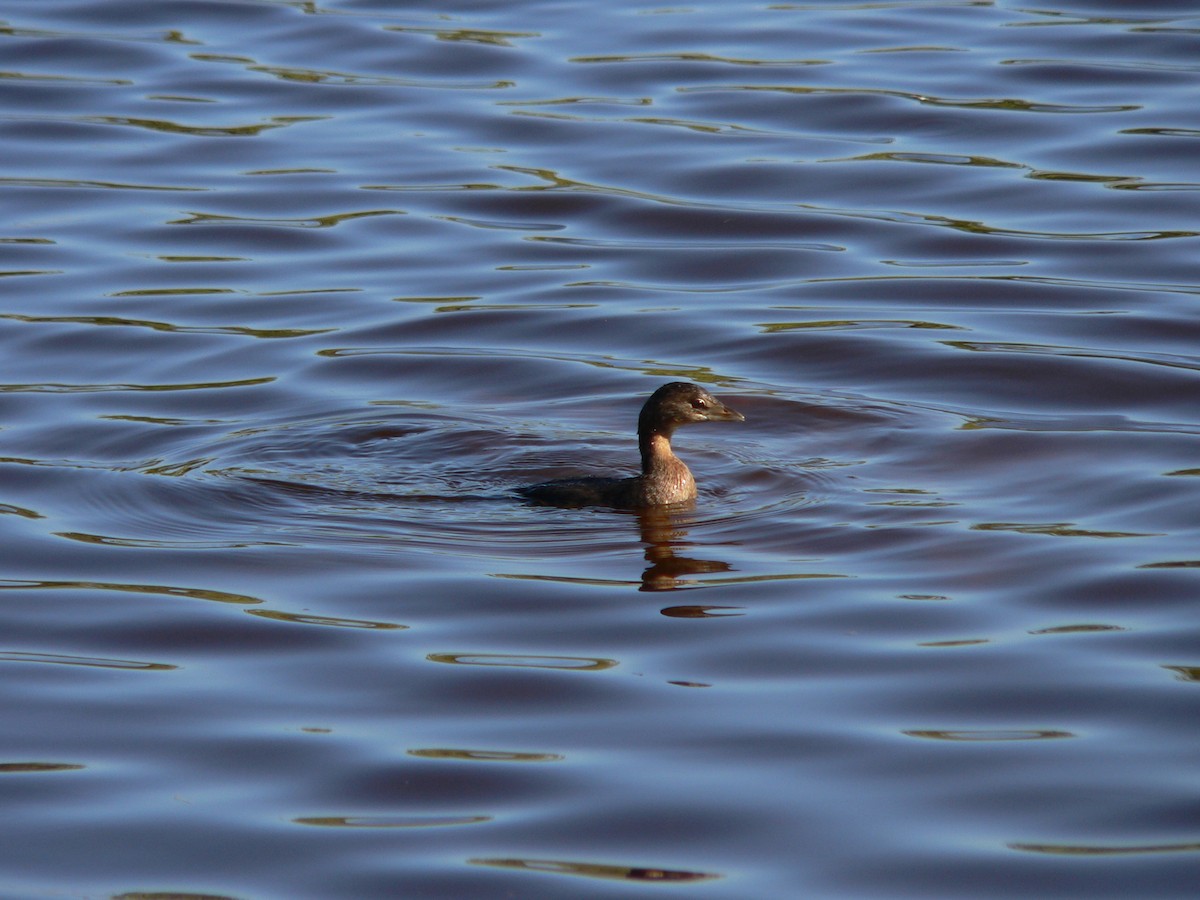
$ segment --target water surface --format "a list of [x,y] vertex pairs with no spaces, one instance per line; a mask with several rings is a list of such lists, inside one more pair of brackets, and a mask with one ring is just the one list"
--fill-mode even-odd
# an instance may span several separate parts
[[[8,5],[0,33],[0,190],[0,712],[0,892],[11,897],[856,897],[1186,897],[1200,862],[1197,765],[1200,448],[1200,181],[1197,177],[1200,20],[1191,3],[1064,0],[1038,10],[1001,2],[464,4],[59,1]],[[508,490],[544,478],[631,470],[641,401],[669,380],[700,382],[747,416],[745,424],[689,428],[675,442],[701,484],[694,508],[642,514],[523,506]]]

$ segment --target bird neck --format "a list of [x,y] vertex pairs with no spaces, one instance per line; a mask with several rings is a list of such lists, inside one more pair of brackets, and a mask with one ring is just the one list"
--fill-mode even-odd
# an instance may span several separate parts
[[639,447],[641,458],[643,474],[649,474],[653,472],[671,468],[679,462],[672,449],[670,439],[670,435],[657,430],[639,431]]

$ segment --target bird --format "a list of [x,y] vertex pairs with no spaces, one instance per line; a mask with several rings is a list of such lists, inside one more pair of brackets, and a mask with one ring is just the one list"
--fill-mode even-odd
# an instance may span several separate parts
[[605,506],[623,509],[643,509],[691,502],[697,495],[695,479],[685,463],[674,454],[670,441],[676,429],[683,425],[705,422],[745,422],[744,416],[719,400],[703,387],[687,382],[671,382],[660,387],[648,398],[639,415],[638,438],[641,461],[641,474],[629,477],[581,477],[555,480],[519,487],[515,493],[534,504],[573,508],[589,506]]

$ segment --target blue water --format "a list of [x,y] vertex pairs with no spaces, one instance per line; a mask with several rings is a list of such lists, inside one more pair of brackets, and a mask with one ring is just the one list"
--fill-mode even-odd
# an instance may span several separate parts
[[[0,7],[0,797],[0,895],[6,897],[447,898],[1180,898],[1193,896],[1200,862],[1197,724],[1200,707],[1200,374],[1199,16],[1193,3],[1061,2],[1037,9],[996,2],[471,4],[45,1]],[[509,489],[546,478],[633,471],[638,408],[658,385],[697,381],[747,416],[745,424],[689,427],[674,442],[701,485],[694,507],[646,513],[524,506]]]

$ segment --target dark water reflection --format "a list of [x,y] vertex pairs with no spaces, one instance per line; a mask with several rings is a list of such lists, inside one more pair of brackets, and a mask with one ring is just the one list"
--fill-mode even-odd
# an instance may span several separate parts
[[[156,4],[66,0],[11,6],[0,25],[0,191],[6,206],[0,241],[0,785],[0,893],[7,897],[725,897],[1184,897],[1193,894],[1200,836],[1195,781],[1200,641],[1194,619],[1200,561],[1197,77],[1200,25],[1193,3],[1062,2],[1041,10],[1000,3],[478,5],[276,2]],[[532,507],[514,500],[512,486],[566,475],[628,472],[637,459],[633,430],[643,397],[673,379],[703,383],[747,416],[737,431],[686,429],[675,442],[701,485],[694,507],[645,513]]]

